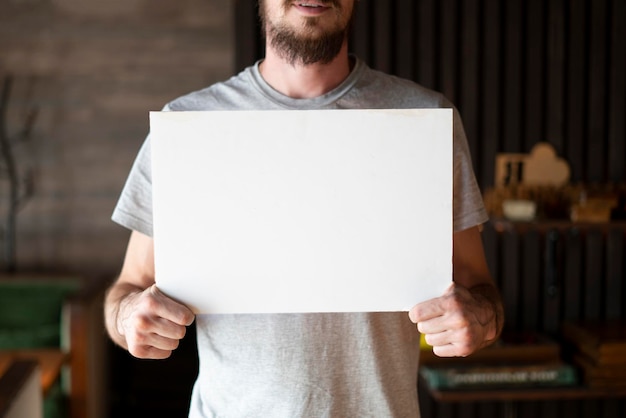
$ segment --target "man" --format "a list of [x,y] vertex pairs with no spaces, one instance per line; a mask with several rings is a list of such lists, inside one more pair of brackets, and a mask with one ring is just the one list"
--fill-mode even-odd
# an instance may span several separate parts
[[[502,328],[503,309],[485,261],[479,227],[487,218],[474,176],[461,122],[455,110],[454,123],[454,219],[453,258],[454,284],[440,297],[414,306],[409,313],[363,313],[194,316],[189,309],[162,294],[154,283],[149,137],[140,151],[113,216],[114,220],[133,230],[120,276],[108,292],[105,304],[107,330],[114,341],[136,357],[158,359],[167,358],[195,319],[197,329],[200,370],[192,395],[190,417],[418,417],[419,413],[416,387],[420,331],[439,356],[466,356],[496,340]],[[265,59],[226,81],[177,99],[167,105],[165,110],[243,110],[452,107],[441,95],[423,88],[412,82],[373,71],[357,58],[348,54],[347,34],[355,4],[354,0],[321,1],[261,0],[259,6],[267,47]]]

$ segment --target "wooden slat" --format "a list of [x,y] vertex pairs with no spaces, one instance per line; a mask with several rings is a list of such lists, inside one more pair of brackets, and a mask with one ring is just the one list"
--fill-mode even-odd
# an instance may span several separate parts
[[543,96],[544,90],[544,72],[545,26],[545,16],[543,12],[544,0],[529,0],[525,2],[526,10],[526,19],[527,25],[525,31],[526,44],[525,89],[526,94],[524,128],[525,151],[529,151],[536,142],[545,140],[544,124],[545,112]]
[[458,406],[455,404],[447,403],[443,403],[438,405],[437,412],[437,418],[452,418],[457,416],[457,411],[456,411]]
[[479,0],[464,0],[460,4],[462,18],[460,22],[460,61],[459,66],[460,74],[459,99],[457,105],[463,119],[467,138],[477,178],[482,178],[482,170],[489,170],[489,163],[481,164],[481,151],[482,138],[479,131],[480,97],[479,82],[480,78],[479,69],[480,62],[475,58],[478,56],[480,35],[480,19]]
[[579,418],[581,417],[580,413],[580,409],[579,402],[577,401],[569,401],[565,402],[562,402],[562,414],[558,416],[573,418]]
[[598,183],[606,180],[606,137],[607,131],[605,121],[607,92],[606,88],[607,72],[607,39],[606,34],[607,20],[607,0],[596,0],[590,3],[591,9],[591,23],[589,61],[589,77],[588,118],[589,122],[587,140],[588,145],[586,163],[588,168],[586,179],[593,183]]
[[542,329],[550,334],[554,334],[559,331],[561,320],[561,309],[562,283],[560,283],[562,272],[561,266],[562,262],[562,238],[560,233],[556,230],[548,230],[545,236],[545,242],[542,291],[543,300]]
[[580,402],[581,406],[581,417],[597,417],[601,415],[599,413],[602,409],[602,402],[595,400],[586,400]]
[[436,56],[436,41],[437,37],[436,30],[436,6],[437,0],[421,0],[418,4],[417,26],[418,30],[418,81],[425,86],[429,88],[435,88],[436,84],[437,63]]
[[395,9],[394,13],[395,17],[394,34],[395,43],[397,46],[394,56],[394,73],[401,77],[409,79],[414,79],[416,70],[415,61],[415,55],[413,52],[416,47],[416,37],[415,26],[413,23],[415,18],[416,2],[412,0],[399,0],[395,2]]
[[527,401],[529,402],[518,403],[516,410],[518,415],[524,417],[541,417],[540,412],[540,403],[537,401]]
[[569,16],[568,37],[569,41],[568,50],[567,86],[568,98],[566,105],[567,118],[566,127],[566,133],[568,140],[565,155],[571,169],[571,177],[574,182],[584,181],[586,172],[584,157],[585,153],[586,109],[585,97],[586,89],[586,44],[587,32],[585,0],[571,0],[569,4]]
[[499,288],[501,288],[504,275],[500,273],[501,266],[500,261],[501,259],[499,250],[501,246],[498,234],[490,223],[486,223],[481,234],[485,253],[489,269],[493,276]]
[[548,11],[547,26],[547,70],[546,79],[547,95],[546,118],[546,133],[545,140],[552,144],[559,155],[563,154],[564,138],[563,128],[564,116],[564,80],[563,75],[565,67],[565,2],[570,0],[551,0],[547,2]]
[[523,271],[521,287],[523,292],[521,301],[522,303],[522,313],[523,323],[522,328],[525,330],[536,330],[541,329],[540,325],[541,309],[543,306],[543,300],[540,296],[541,260],[541,255],[542,247],[540,234],[535,230],[531,230],[522,237],[523,243],[523,250],[520,256],[519,264]]
[[605,291],[606,297],[606,301],[604,305],[604,317],[607,319],[626,319],[626,315],[623,314],[626,310],[624,307],[626,299],[624,293],[626,290],[625,278],[626,270],[625,261],[626,255],[624,245],[624,231],[617,228],[609,230],[607,237],[606,266],[606,287]]
[[479,402],[477,406],[476,415],[477,418],[498,418],[503,416],[501,409],[501,404],[494,402]]
[[440,20],[439,25],[439,62],[438,66],[440,74],[438,88],[446,97],[454,103],[457,103],[457,80],[458,70],[457,63],[458,55],[457,50],[458,46],[457,37],[458,20],[456,0],[440,0],[439,6],[441,9],[439,16]]
[[608,161],[609,181],[616,182],[623,182],[626,175],[626,169],[625,165],[626,157],[626,119],[625,115],[626,103],[626,51],[626,1],[620,0],[613,0],[611,12],[611,29],[610,74],[608,91],[609,95],[608,124],[608,131],[609,151]]
[[564,267],[563,290],[564,320],[576,320],[581,319],[582,309],[582,296],[583,292],[582,283],[582,278],[583,242],[582,235],[577,228],[572,228],[567,233],[565,237],[565,257],[568,261]]
[[[500,26],[493,24],[483,26],[482,53],[482,89],[481,93],[483,113],[481,120],[481,135],[484,142],[482,148],[482,160],[491,162],[495,160],[495,156],[501,139],[500,125],[501,107],[500,96],[501,92],[500,77]],[[491,1],[483,4],[483,22],[499,22],[500,2]],[[494,170],[481,172],[481,184],[494,184]]]
[[373,8],[374,26],[376,35],[373,39],[373,47],[374,53],[372,63],[379,70],[389,73],[392,69],[392,56],[393,48],[389,48],[392,43],[392,12],[393,2],[387,1],[382,2],[378,1],[373,1]]
[[467,403],[461,407],[457,406],[455,417],[460,418],[472,418],[476,417],[476,411],[475,413],[476,404],[474,403]]
[[604,412],[602,416],[605,418],[623,418],[625,414],[626,410],[623,409],[624,402],[617,400],[608,400],[603,403],[603,410]]
[[428,391],[425,387],[426,385],[421,380],[418,384],[418,395],[419,401],[420,415],[424,417],[436,417],[436,404],[434,399],[430,395]]
[[502,236],[502,245],[503,249],[502,256],[502,269],[503,281],[501,290],[505,313],[505,329],[512,331],[521,330],[522,322],[519,313],[522,305],[520,303],[521,290],[520,285],[520,272],[519,255],[520,251],[519,236],[513,232],[505,232]]
[[235,18],[238,23],[235,39],[236,48],[235,49],[235,62],[236,70],[238,71],[255,62],[259,57],[259,45],[260,41],[258,21],[255,3],[248,0],[237,0],[234,11],[235,13]]
[[350,40],[350,51],[366,62],[371,64],[373,54],[370,39],[371,41],[372,33],[376,30],[371,23],[371,15],[370,11],[371,5],[371,0],[362,0],[356,4],[356,12],[353,23],[353,29]]
[[540,414],[537,416],[543,418],[556,417],[561,416],[559,412],[559,406],[558,402],[541,402],[540,407]]
[[523,48],[523,22],[524,12],[522,1],[508,1],[504,3],[506,24],[504,28],[504,78],[503,82],[506,92],[503,96],[503,105],[506,110],[503,115],[503,125],[502,150],[509,152],[523,152],[522,136],[523,128],[522,124],[523,108],[523,81],[522,74],[524,49]]
[[595,230],[591,230],[587,232],[585,242],[585,259],[584,284],[585,288],[584,297],[584,319],[598,320],[602,319],[602,303],[604,284],[604,241],[602,232]]

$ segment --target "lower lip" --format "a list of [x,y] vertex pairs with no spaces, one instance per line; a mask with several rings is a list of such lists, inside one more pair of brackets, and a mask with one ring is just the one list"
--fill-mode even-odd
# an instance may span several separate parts
[[311,16],[315,16],[323,14],[325,12],[331,8],[327,7],[308,7],[300,6],[296,4],[294,6],[300,13]]

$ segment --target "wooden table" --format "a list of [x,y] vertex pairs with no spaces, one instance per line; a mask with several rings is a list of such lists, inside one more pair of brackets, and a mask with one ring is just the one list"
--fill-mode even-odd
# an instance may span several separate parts
[[1,377],[14,361],[21,360],[36,360],[39,366],[41,373],[41,384],[44,398],[60,374],[62,367],[67,360],[68,354],[59,349],[25,349],[23,350],[0,350],[0,375]]

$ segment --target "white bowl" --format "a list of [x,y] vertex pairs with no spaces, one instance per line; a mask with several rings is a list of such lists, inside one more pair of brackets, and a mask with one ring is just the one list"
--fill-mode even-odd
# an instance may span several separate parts
[[537,206],[535,201],[524,199],[507,199],[502,202],[502,207],[505,218],[514,221],[530,221],[535,219]]

